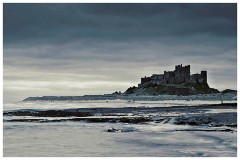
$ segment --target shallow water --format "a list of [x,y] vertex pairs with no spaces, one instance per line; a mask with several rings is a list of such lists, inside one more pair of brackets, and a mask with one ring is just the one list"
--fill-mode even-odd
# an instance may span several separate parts
[[[185,105],[187,106],[205,104],[218,104],[221,102],[219,101],[199,100],[190,101],[182,100],[173,100],[153,101],[141,101],[129,102],[125,100],[107,100],[109,101],[103,100],[95,100],[90,101],[75,101],[71,102],[63,101],[57,101],[53,102],[47,101],[33,101],[25,102],[7,103],[3,105],[4,112],[5,110],[26,109],[59,109],[80,108],[116,108],[135,107],[163,107],[178,106]],[[238,101],[233,100],[231,101],[224,101],[224,103],[235,103]]]
[[[3,135],[4,139],[3,143],[4,145],[3,150],[4,156],[15,156],[19,157],[22,156],[27,157],[38,156],[42,157],[61,156],[61,157],[68,156],[73,157],[78,156],[158,156],[162,157],[203,156],[236,156],[237,152],[236,140],[237,136],[236,132],[234,133],[225,132],[219,133],[193,132],[179,132],[173,131],[177,126],[172,126],[168,124],[155,126],[153,125],[140,125],[97,123],[83,123],[66,122],[62,123],[46,123],[42,124],[34,123],[5,123]],[[112,133],[105,131],[111,127],[118,128],[129,128],[133,130],[133,132]]]
[[[136,156],[144,157],[148,156],[161,157],[202,157],[206,156],[223,157],[237,157],[237,132],[215,132],[193,131],[175,131],[180,130],[198,128],[205,128],[200,126],[176,125],[172,123],[152,123],[152,122],[140,124],[116,123],[88,123],[83,121],[79,122],[51,122],[47,123],[31,122],[10,122],[4,121],[3,126],[3,157],[73,157],[96,156],[109,156],[113,157]],[[5,105],[3,110],[30,109],[60,109],[96,107],[134,107],[142,106],[149,107],[161,107],[175,105],[189,104],[189,101],[157,102],[141,102],[129,103],[125,101],[107,102],[75,102],[71,103],[65,102],[20,102],[14,105]],[[120,129],[128,132],[106,132],[110,128]],[[14,116],[4,116],[4,120],[15,118]],[[46,117],[49,119],[54,119],[54,117]],[[197,101],[194,105],[198,103]]]

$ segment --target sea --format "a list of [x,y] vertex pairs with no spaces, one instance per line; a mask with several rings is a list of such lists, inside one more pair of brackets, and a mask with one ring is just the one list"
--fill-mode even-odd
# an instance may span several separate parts
[[[231,132],[177,131],[176,130],[188,129],[193,126],[183,125],[176,125],[173,123],[143,123],[139,124],[121,123],[111,123],[107,122],[101,123],[94,122],[90,123],[85,121],[65,121],[57,122],[51,121],[44,123],[36,121],[31,122],[11,121],[8,120],[19,118],[25,119],[26,117],[7,116],[3,115],[3,156],[6,157],[237,157],[237,132]],[[203,104],[216,104],[220,101],[202,101],[198,100],[194,101],[177,100],[155,101],[137,101],[133,102],[124,100],[91,100],[87,101],[72,101],[74,102],[64,101],[60,102],[42,101],[24,102],[8,103],[3,105],[3,112],[17,111],[28,110],[26,111],[43,110],[57,110],[66,109],[89,108],[119,108],[126,109],[130,107],[165,107],[186,105],[187,106]],[[121,129],[116,132],[108,132],[111,128]],[[43,117],[46,119],[55,119],[52,117]]]

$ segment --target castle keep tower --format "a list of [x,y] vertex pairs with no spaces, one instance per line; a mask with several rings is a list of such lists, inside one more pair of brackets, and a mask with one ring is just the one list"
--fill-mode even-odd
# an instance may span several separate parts
[[190,80],[190,65],[189,65],[182,67],[182,64],[180,65],[175,66],[174,75],[175,73],[175,84],[180,84],[185,82],[189,82]]

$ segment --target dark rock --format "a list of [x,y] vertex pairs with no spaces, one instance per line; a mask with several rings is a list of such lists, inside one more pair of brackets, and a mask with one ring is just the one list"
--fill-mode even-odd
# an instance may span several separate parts
[[188,123],[185,121],[176,121],[175,124],[178,125],[186,125]]
[[7,115],[14,116],[26,116],[43,117],[83,117],[92,116],[94,115],[90,112],[70,112],[59,110],[46,110],[44,111],[20,111],[6,112],[2,113],[5,115],[3,116],[9,116]]
[[128,118],[130,117],[125,118],[125,117],[123,118],[117,117],[115,118],[75,118],[74,120],[78,121],[80,120],[84,120],[88,122],[94,122],[92,123],[102,122],[117,123],[121,122],[124,123],[132,123],[136,124],[141,123],[152,121],[150,118],[140,117],[134,117],[134,118],[132,117]]
[[224,90],[220,93],[225,93],[223,94],[228,93],[236,93],[237,91],[238,90],[226,89]]
[[135,93],[134,92],[134,90],[138,87],[132,86],[134,87],[130,87],[124,92],[127,94]]
[[131,129],[127,128],[129,129],[119,129],[111,128],[106,131],[108,132],[133,132],[135,130]]
[[209,124],[209,127],[221,127],[225,125],[222,124]]
[[185,129],[181,130],[174,130],[177,131],[199,131],[212,132],[234,132],[234,130],[230,129]]
[[189,122],[186,124],[191,125],[198,125],[198,123],[196,122]]
[[[178,84],[160,84],[162,85],[155,84],[151,82],[147,82],[147,83],[141,85],[137,87],[132,87],[128,88],[125,92],[125,94],[147,95],[160,95],[164,94],[173,95],[182,95],[184,96],[196,94],[204,94],[215,93],[219,93],[218,89],[210,88],[208,84],[205,83],[189,82]],[[194,87],[194,92],[193,90]]]
[[60,122],[67,121],[67,119],[57,119],[53,120],[45,119],[13,119],[9,120],[5,120],[8,122],[38,122],[42,123],[53,122]]
[[232,127],[236,128],[237,126],[237,124],[229,124],[224,126],[230,127]]
[[116,123],[118,119],[116,118],[89,118],[85,119],[87,122],[91,122],[95,123],[100,122],[107,122]]
[[221,103],[219,104],[210,104],[207,106],[221,106],[225,107],[226,106],[230,106],[237,107],[237,103]]
[[156,119],[155,122],[158,123],[162,122],[166,119],[164,118],[159,118],[161,119]]
[[175,119],[175,124],[180,125],[204,125],[212,123],[214,121],[209,117],[180,117]]
[[121,132],[121,130],[119,129],[111,128],[106,131],[108,132]]
[[128,123],[135,123],[135,124],[148,122],[153,120],[149,119],[151,118],[139,117],[135,117],[137,118],[121,118],[120,117],[119,122]]

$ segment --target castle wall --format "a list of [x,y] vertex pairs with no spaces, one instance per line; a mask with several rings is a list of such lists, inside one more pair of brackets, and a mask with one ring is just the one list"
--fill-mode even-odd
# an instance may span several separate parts
[[143,84],[151,81],[151,77],[146,77],[146,76],[143,78],[141,78],[141,84]]
[[201,74],[195,74],[191,75],[190,72],[190,65],[184,66],[183,68],[182,64],[180,65],[175,66],[175,70],[173,71],[164,71],[164,74],[154,74],[150,77],[147,77],[141,78],[141,83],[140,85],[144,84],[148,82],[151,82],[155,84],[179,84],[189,82],[206,83],[207,85],[207,71],[201,71]]
[[201,74],[197,74],[199,73],[191,75],[191,82],[202,83],[203,84],[207,84],[207,71],[201,71]]
[[164,75],[162,74],[153,74],[151,77],[151,79],[152,83],[156,84],[160,84],[164,83]]
[[165,83],[168,84],[173,84],[175,81],[175,75],[173,71],[168,71],[170,72],[166,72],[166,74],[164,74]]

